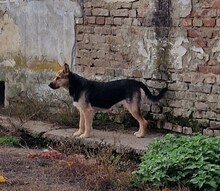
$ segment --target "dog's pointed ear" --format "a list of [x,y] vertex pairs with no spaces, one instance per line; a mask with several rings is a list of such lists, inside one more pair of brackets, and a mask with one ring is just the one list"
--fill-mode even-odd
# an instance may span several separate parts
[[70,71],[69,66],[67,63],[64,63],[64,71],[63,69],[64,73],[69,74]]

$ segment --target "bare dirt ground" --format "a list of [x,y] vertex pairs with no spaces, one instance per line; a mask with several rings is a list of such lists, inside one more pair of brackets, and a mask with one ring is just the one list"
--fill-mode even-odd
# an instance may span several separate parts
[[[53,144],[49,142],[45,143],[45,140],[41,140],[37,137],[26,137],[25,133],[18,130],[13,125],[4,127],[0,125],[0,136],[14,136],[18,141],[18,147],[0,146],[0,176],[6,177],[6,182],[0,184],[0,191],[77,191],[126,191],[133,191],[138,190],[131,185],[132,173],[136,168],[138,157],[136,160],[136,155],[117,154],[114,149],[110,147],[87,150],[86,147],[75,147],[71,144],[67,142],[59,142]],[[44,147],[52,149],[48,151],[56,151],[55,155],[50,153],[49,157],[42,151]],[[49,147],[53,147],[55,150]]]
[[74,177],[70,176],[68,179],[64,172],[69,170],[65,164],[60,162],[57,160],[52,160],[44,158],[32,158],[28,157],[29,154],[37,151],[35,150],[29,150],[20,148],[4,147],[0,147],[0,174],[6,178],[6,183],[0,183],[0,191],[31,191],[29,190],[37,191],[46,191],[50,190],[57,191],[82,191],[87,189],[81,189],[77,181],[71,180]]
[[0,146],[0,176],[5,176],[6,182],[0,184],[0,191],[73,191],[108,191],[137,190],[131,187],[130,183],[132,171],[135,168],[128,169],[127,167],[123,169],[116,168],[113,164],[109,164],[109,160],[106,158],[85,158],[84,155],[78,154],[66,155],[55,150],[41,151],[43,150],[8,147]]

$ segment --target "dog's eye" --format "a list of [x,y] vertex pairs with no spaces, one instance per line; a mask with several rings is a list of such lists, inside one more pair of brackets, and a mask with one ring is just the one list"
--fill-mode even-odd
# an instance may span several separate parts
[[60,78],[61,77],[56,77],[56,80],[59,80]]

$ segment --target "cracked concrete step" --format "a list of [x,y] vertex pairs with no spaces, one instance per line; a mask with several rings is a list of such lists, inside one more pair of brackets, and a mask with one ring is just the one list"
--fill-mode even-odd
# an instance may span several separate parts
[[60,126],[53,124],[45,122],[39,121],[32,121],[32,120],[25,122],[21,122],[17,119],[0,115],[0,125],[4,127],[12,127],[22,129],[32,134],[37,135],[43,136],[43,137],[58,141],[61,140],[67,140],[72,141],[79,144],[83,144],[91,148],[95,148],[101,145],[109,145],[114,147],[118,152],[122,152],[134,150],[137,153],[142,153],[146,151],[147,147],[154,139],[163,136],[159,133],[152,133],[148,134],[145,138],[137,138],[131,133],[127,133],[115,131],[106,131],[98,130],[94,129],[92,137],[84,139],[77,138],[73,137],[73,133],[78,130],[75,128],[64,128]]

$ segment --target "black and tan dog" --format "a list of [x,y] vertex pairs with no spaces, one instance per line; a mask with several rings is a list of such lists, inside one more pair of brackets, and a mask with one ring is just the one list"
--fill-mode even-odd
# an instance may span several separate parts
[[53,89],[57,89],[62,87],[68,90],[71,97],[73,97],[73,105],[78,109],[80,113],[79,130],[73,134],[76,136],[80,136],[81,138],[85,138],[90,136],[92,129],[93,116],[94,108],[98,108],[109,109],[114,105],[120,102],[125,106],[132,115],[139,123],[139,130],[135,134],[136,137],[144,137],[145,135],[148,122],[144,118],[141,114],[140,108],[141,102],[142,92],[145,92],[145,96],[147,96],[149,100],[155,101],[159,100],[163,96],[166,91],[166,88],[162,89],[158,95],[152,95],[146,85],[141,82],[131,79],[126,79],[118,80],[107,82],[102,82],[92,81],[84,78],[70,71],[68,64],[64,64],[63,69],[57,72],[56,76],[52,82],[48,85]]

